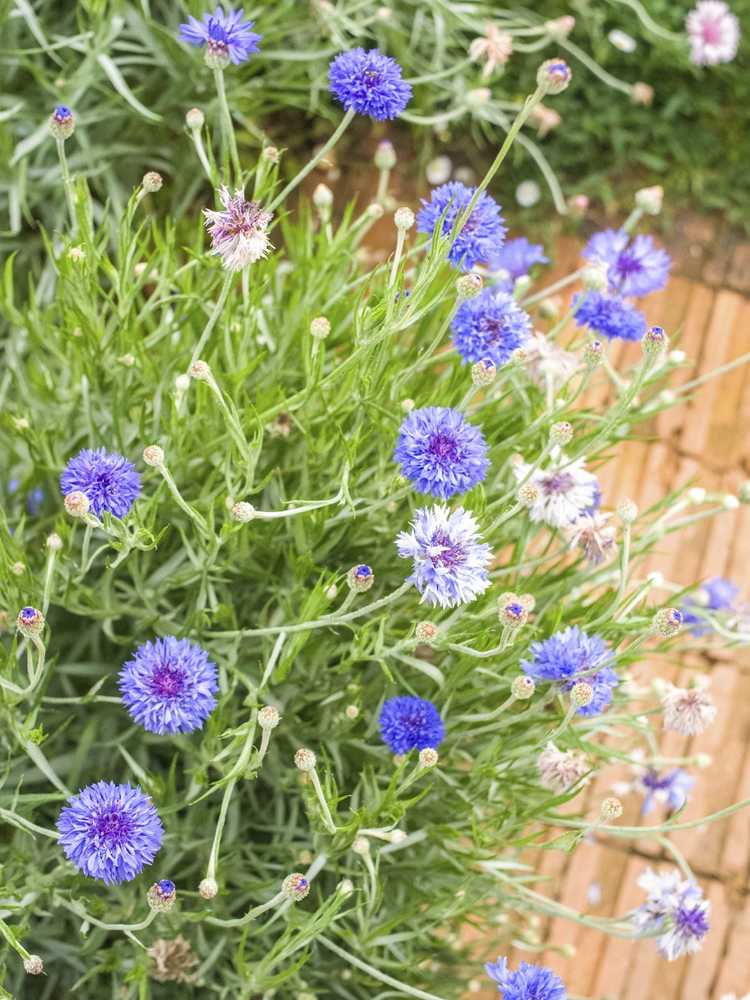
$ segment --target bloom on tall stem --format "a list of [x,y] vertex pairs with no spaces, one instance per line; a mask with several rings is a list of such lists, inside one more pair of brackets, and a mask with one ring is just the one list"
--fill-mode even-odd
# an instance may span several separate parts
[[141,491],[140,475],[132,463],[117,453],[99,449],[84,449],[68,462],[60,478],[60,485],[63,496],[73,493],[83,494],[88,502],[90,511],[99,518],[105,511],[121,519],[128,513]]
[[[478,262],[486,260],[500,248],[505,238],[506,230],[500,207],[486,192],[482,191],[469,217],[455,238],[448,253],[448,259],[453,266],[469,270]],[[476,189],[457,181],[446,183],[432,190],[430,201],[423,200],[417,218],[417,231],[433,235],[443,216],[441,235],[446,236],[450,234],[456,219],[462,215],[474,196]]]
[[487,445],[480,429],[467,421],[459,410],[446,407],[429,407],[411,412],[402,423],[393,459],[400,463],[402,474],[412,481],[417,491],[445,499],[466,492],[485,478],[490,464],[487,455]]
[[621,339],[631,341],[640,341],[646,332],[647,324],[645,317],[631,305],[617,296],[608,296],[598,292],[591,291],[587,293],[578,293],[573,300],[573,306],[576,310],[575,321],[578,326],[585,326],[609,339]]
[[532,268],[538,264],[548,264],[549,260],[544,253],[544,247],[540,244],[533,244],[524,237],[520,237],[508,241],[489,255],[485,261],[488,270],[496,274],[503,290],[511,291],[516,280],[529,274]]
[[233,196],[226,187],[219,188],[219,198],[225,209],[219,211],[204,209],[206,228],[211,238],[211,254],[221,257],[223,267],[230,271],[237,271],[267,256],[272,247],[267,232],[273,214],[263,209],[255,202],[246,200],[243,191],[237,189]]
[[533,642],[530,647],[531,658],[522,660],[521,669],[537,681],[558,681],[564,689],[570,691],[580,679],[593,689],[593,697],[589,703],[578,708],[577,713],[582,716],[590,716],[601,713],[611,702],[613,690],[620,682],[612,666],[614,659],[609,645],[597,635],[590,635],[577,626],[570,626],[543,641]]
[[118,785],[111,782],[100,781],[83,789],[68,800],[57,821],[60,843],[66,856],[84,875],[102,880],[108,885],[132,880],[147,865],[151,864],[162,843],[163,827],[153,803],[140,789],[126,784]]
[[402,79],[402,70],[397,61],[375,49],[367,51],[360,47],[340,54],[329,65],[329,82],[332,94],[346,109],[381,121],[395,118],[405,109],[412,96],[412,87]]
[[672,811],[680,810],[687,801],[691,790],[696,780],[682,768],[677,768],[664,772],[660,772],[652,768],[639,768],[634,786],[643,794],[642,816],[651,812],[655,804],[662,804]]
[[498,367],[506,363],[516,349],[526,344],[531,335],[532,329],[531,319],[508,292],[490,287],[482,291],[478,297],[461,302],[451,323],[454,343],[464,362],[475,362],[488,357]]
[[586,470],[583,457],[570,462],[563,453],[556,449],[547,468],[531,470],[531,466],[524,462],[517,462],[513,467],[514,474],[519,482],[527,482],[538,487],[538,496],[528,509],[530,519],[534,522],[543,522],[555,528],[570,528],[582,515],[595,513],[602,501],[597,477]]
[[689,688],[679,688],[669,684],[661,696],[664,728],[688,736],[699,735],[713,723],[717,714],[717,709],[710,695],[702,683]]
[[188,640],[170,636],[142,644],[122,667],[118,678],[123,703],[133,719],[148,731],[162,735],[168,733],[188,733],[200,728],[216,706],[215,693],[218,687],[216,666],[201,647]]
[[438,748],[444,737],[444,724],[438,711],[430,701],[413,696],[398,696],[384,701],[379,718],[380,733],[384,741],[395,754],[405,754],[413,749]]
[[676,871],[659,874],[648,868],[638,880],[638,885],[647,891],[647,899],[632,915],[632,923],[646,935],[657,936],[657,947],[660,953],[670,961],[674,960],[685,954],[697,952],[702,947],[703,939],[709,930],[709,917],[710,904],[704,897],[700,887],[692,881],[682,880]]
[[507,959],[499,957],[495,963],[486,963],[485,968],[489,977],[497,984],[503,1000],[566,1000],[566,988],[561,979],[553,972],[545,967],[522,962],[514,973],[509,969]]
[[609,229],[595,234],[590,238],[583,251],[583,257],[592,261],[600,261],[608,266],[609,290],[616,295],[641,297],[665,287],[671,266],[671,256],[664,250],[655,246],[651,235],[639,234],[631,238],[624,230]]
[[719,577],[714,577],[704,582],[699,589],[697,594],[686,599],[681,609],[683,616],[683,623],[691,626],[690,631],[692,635],[699,637],[712,631],[706,615],[700,612],[704,611],[728,611],[733,609],[739,593],[739,587],[730,581]]
[[735,58],[739,44],[740,32],[738,19],[723,0],[702,0],[687,16],[686,24],[690,45],[690,58],[696,65],[713,65],[731,61]]
[[513,36],[494,23],[488,22],[485,26],[484,35],[473,39],[469,48],[469,58],[475,62],[485,61],[481,76],[485,79],[489,79],[497,67],[505,65],[513,51]]
[[403,558],[413,558],[415,569],[409,578],[422,596],[422,602],[447,608],[471,602],[491,585],[487,569],[492,559],[490,547],[481,542],[477,523],[472,514],[459,507],[452,511],[445,506],[417,509],[412,525],[412,532],[401,532],[397,540],[398,553]]
[[571,544],[582,549],[586,560],[594,566],[600,565],[612,558],[617,550],[615,539],[616,532],[614,527],[608,523],[612,515],[595,512],[581,514],[567,530],[568,538]]
[[213,13],[203,13],[201,20],[189,15],[187,23],[180,24],[179,31],[181,39],[195,46],[206,46],[206,59],[209,64],[218,67],[231,63],[240,64],[248,60],[252,54],[258,51],[262,36],[252,31],[254,22],[244,20],[244,8],[236,11],[232,8],[223,9],[222,5],[218,5]]

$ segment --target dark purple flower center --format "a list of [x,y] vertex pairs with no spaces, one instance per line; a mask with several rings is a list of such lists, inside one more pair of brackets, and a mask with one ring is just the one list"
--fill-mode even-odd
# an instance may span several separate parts
[[95,818],[90,832],[98,838],[106,842],[107,846],[112,847],[119,846],[127,842],[131,835],[133,827],[132,819],[118,806],[113,806],[103,811]]
[[173,881],[166,879],[164,880],[160,880],[157,884],[160,893],[165,896],[170,896],[176,891],[176,887]]
[[361,564],[356,567],[355,572],[355,576],[359,578],[368,578],[372,575],[372,571],[370,567],[366,564]]
[[55,108],[54,115],[55,120],[62,123],[72,117],[72,113],[69,107],[62,105]]
[[544,492],[547,496],[561,495],[567,493],[574,487],[575,483],[574,477],[569,472],[557,472],[541,479],[541,485]]
[[524,607],[518,603],[508,603],[504,609],[504,613],[508,616],[515,618],[521,618],[524,614]]
[[210,18],[208,24],[208,44],[211,45],[211,43],[226,48],[228,40],[228,34],[221,22],[214,18]]
[[461,564],[465,561],[466,556],[464,548],[459,544],[454,542],[446,532],[438,529],[432,536],[430,542],[431,547],[440,547],[440,551],[431,555],[431,561],[434,567],[440,566],[451,569]]
[[641,779],[644,786],[654,791],[663,790],[669,790],[673,780],[670,774],[662,778],[657,771],[649,770]]
[[179,697],[185,688],[186,676],[183,669],[169,664],[162,664],[155,669],[151,677],[150,686],[153,693],[160,698],[171,699]]
[[676,912],[675,919],[676,924],[681,933],[695,937],[702,937],[709,931],[709,924],[704,909],[700,906],[692,907],[679,907]]
[[382,75],[380,71],[368,67],[362,74],[362,83],[369,88],[373,88],[379,85],[382,80]]
[[21,617],[26,620],[32,619],[36,617],[37,613],[36,609],[32,607],[24,607],[21,611]]
[[641,260],[627,249],[624,249],[618,256],[615,266],[620,275],[626,277],[642,270],[643,265]]
[[433,458],[440,462],[455,462],[459,457],[459,449],[456,439],[451,435],[440,432],[431,436],[426,450]]
[[486,341],[490,346],[494,346],[503,341],[506,330],[506,318],[489,315],[484,315],[480,321],[479,325],[480,329],[486,336]]

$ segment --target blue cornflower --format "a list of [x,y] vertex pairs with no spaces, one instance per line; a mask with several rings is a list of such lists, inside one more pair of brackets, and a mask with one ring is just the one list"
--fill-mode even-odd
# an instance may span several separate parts
[[485,478],[490,464],[487,455],[487,445],[480,429],[467,421],[459,410],[446,407],[430,407],[412,411],[402,422],[393,458],[401,465],[402,474],[412,481],[417,491],[445,499],[466,492]]
[[531,659],[520,661],[523,671],[536,680],[560,681],[565,690],[570,690],[580,679],[593,687],[594,696],[591,703],[578,709],[578,715],[589,716],[602,712],[610,703],[613,690],[619,682],[617,675],[611,666],[614,661],[609,645],[597,635],[590,635],[576,626],[570,626],[541,642],[533,642],[530,647]]
[[181,39],[195,46],[206,46],[209,55],[220,60],[224,59],[237,65],[248,60],[252,54],[258,51],[262,36],[252,31],[254,21],[244,21],[244,8],[236,11],[232,8],[223,9],[222,5],[218,5],[213,13],[203,13],[201,21],[192,16],[188,16],[188,22],[180,25],[179,30]]
[[509,241],[489,255],[485,262],[489,270],[493,272],[501,272],[501,282],[503,287],[510,291],[518,278],[528,275],[535,264],[546,264],[550,260],[545,256],[543,245],[530,243],[524,236]]
[[128,784],[118,785],[111,782],[100,781],[72,796],[61,812],[57,822],[60,843],[66,856],[84,875],[102,880],[108,884],[130,881],[147,865],[151,864],[162,843],[163,827],[153,803],[138,787],[132,787]]
[[644,315],[623,300],[615,296],[607,296],[597,292],[590,291],[585,293],[579,293],[572,299],[575,310],[575,321],[578,326],[587,326],[592,330],[610,339],[617,338],[630,341],[640,341],[647,329],[647,323]]
[[459,507],[451,511],[445,506],[417,509],[412,525],[412,532],[400,532],[396,543],[400,557],[414,559],[414,571],[407,581],[414,584],[422,597],[422,602],[433,606],[452,607],[472,601],[490,586],[487,568],[492,560],[490,546],[481,542],[477,524],[472,514]]
[[691,790],[696,780],[683,769],[677,768],[667,772],[659,772],[648,767],[639,777],[637,783],[644,796],[644,800],[641,810],[642,815],[646,815],[651,812],[656,803],[664,803],[672,812],[681,809],[687,801]]
[[385,701],[382,707],[379,719],[380,732],[383,740],[395,754],[405,754],[414,749],[437,748],[444,738],[444,724],[438,711],[430,701],[413,696],[397,696]]
[[676,871],[659,874],[648,868],[638,880],[638,884],[647,891],[647,899],[632,915],[633,924],[648,936],[657,936],[657,948],[662,955],[671,961],[683,955],[696,952],[702,947],[703,939],[710,929],[709,920],[710,903],[704,897],[701,889],[695,882],[681,879]]
[[[448,254],[448,259],[453,266],[469,271],[477,262],[486,260],[502,246],[506,231],[500,206],[484,191],[479,197],[468,219],[456,237]],[[422,207],[417,216],[417,231],[432,235],[445,212],[440,235],[449,236],[457,217],[461,216],[469,204],[476,190],[459,182],[449,182],[434,189],[429,201],[422,200]]]
[[100,448],[94,450],[84,449],[68,462],[60,478],[61,493],[65,496],[74,491],[82,492],[89,502],[91,512],[99,518],[105,511],[121,519],[128,513],[141,491],[140,475],[131,462],[119,454]]
[[641,297],[666,286],[671,266],[671,258],[665,250],[656,247],[651,236],[640,233],[631,239],[623,230],[609,229],[592,235],[583,251],[583,256],[588,259],[601,261],[608,265],[608,276],[610,291],[616,295]]
[[737,585],[728,580],[719,577],[715,577],[703,582],[696,596],[687,598],[682,607],[683,623],[693,625],[690,631],[692,635],[699,637],[713,631],[703,611],[725,611],[733,608],[740,589]]
[[550,970],[542,966],[521,962],[516,972],[509,971],[507,959],[499,957],[495,963],[486,963],[485,968],[490,978],[496,982],[504,1000],[566,1000],[567,995],[565,986],[560,978]]
[[124,705],[133,719],[148,731],[162,735],[168,733],[188,733],[200,728],[216,706],[215,693],[218,687],[216,666],[200,646],[188,640],[169,636],[142,644],[122,667],[119,677],[119,685]]
[[360,47],[339,54],[329,65],[329,85],[334,96],[345,108],[381,121],[395,118],[407,107],[412,95],[412,87],[402,79],[402,69],[398,62],[375,49],[367,50]]
[[517,304],[509,293],[495,288],[486,288],[477,297],[463,301],[457,310],[451,324],[454,345],[465,362],[475,362],[489,357],[497,367],[506,363],[515,350],[527,342],[532,332],[531,320],[527,313]]

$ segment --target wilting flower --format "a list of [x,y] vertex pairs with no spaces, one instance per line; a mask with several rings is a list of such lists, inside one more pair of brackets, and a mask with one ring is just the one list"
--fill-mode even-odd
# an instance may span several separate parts
[[640,234],[631,238],[625,231],[609,229],[595,234],[590,238],[583,251],[583,257],[592,261],[601,261],[608,266],[609,291],[618,296],[644,296],[665,286],[667,282],[671,265],[671,258],[666,251],[655,246],[651,235]]
[[132,880],[147,865],[151,864],[162,843],[163,827],[153,803],[139,788],[100,781],[83,789],[77,794],[72,796],[58,818],[59,841],[67,858],[86,876],[103,880],[108,885]]
[[133,719],[148,731],[162,735],[168,733],[188,733],[200,728],[216,706],[215,693],[218,687],[216,667],[202,648],[189,640],[170,636],[140,645],[132,658],[123,665],[118,679],[123,703]]
[[552,527],[569,528],[585,513],[594,513],[599,507],[601,496],[597,477],[586,470],[583,457],[570,462],[563,453],[556,449],[552,453],[550,465],[545,469],[538,468],[530,474],[531,466],[524,462],[517,462],[513,467],[513,471],[519,482],[525,481],[538,487],[538,497],[529,508],[529,518],[535,522],[544,522]]
[[487,568],[492,559],[490,547],[481,542],[477,524],[472,514],[459,507],[451,512],[445,505],[416,510],[411,532],[401,532],[396,540],[400,557],[414,559],[414,570],[409,579],[421,594],[423,603],[451,607],[470,602],[486,590],[490,584]]
[[505,31],[491,21],[485,25],[485,35],[475,38],[471,43],[469,49],[469,58],[473,61],[478,62],[484,60],[485,64],[481,75],[486,79],[490,77],[498,66],[504,66],[513,52],[513,39],[511,34]]
[[375,49],[367,51],[360,47],[340,54],[329,65],[329,84],[334,97],[348,110],[380,120],[394,119],[407,107],[412,95],[412,87],[402,79],[402,69],[398,62]]
[[573,300],[575,311],[575,321],[578,326],[587,326],[592,330],[610,339],[617,338],[630,341],[640,341],[647,330],[647,322],[642,313],[617,296],[609,296],[596,292],[590,291],[586,293],[578,293]]
[[518,278],[529,274],[532,268],[537,264],[550,263],[544,252],[544,247],[540,244],[533,244],[524,237],[520,237],[506,242],[492,253],[485,261],[487,268],[497,276],[503,284],[503,289],[510,291]]
[[647,936],[657,936],[657,948],[662,955],[671,961],[685,954],[693,953],[701,949],[703,939],[708,932],[710,903],[704,899],[701,889],[692,881],[682,880],[676,871],[660,874],[648,868],[638,880],[638,885],[647,891],[647,899],[632,915],[632,923]]
[[198,963],[198,959],[192,951],[190,943],[179,934],[176,938],[170,940],[162,939],[156,939],[147,952],[155,964],[149,973],[152,978],[160,982],[176,982],[186,984],[193,982],[195,978],[191,971]]
[[672,811],[680,810],[687,801],[691,790],[696,780],[683,769],[677,768],[664,772],[659,772],[652,768],[638,768],[634,784],[636,788],[643,795],[644,799],[641,811],[642,815],[646,815],[651,812],[655,804],[662,804]]
[[733,60],[737,52],[740,34],[739,21],[723,0],[702,0],[687,16],[686,24],[690,45],[690,58],[696,65],[712,65]]
[[262,36],[252,31],[254,21],[244,21],[244,8],[237,11],[228,7],[225,13],[223,6],[218,5],[213,13],[203,13],[201,21],[191,15],[179,28],[180,36],[183,40],[195,46],[206,46],[208,55],[221,62],[225,60],[234,64],[239,64],[248,60],[252,54],[258,51]]
[[699,637],[712,631],[708,616],[701,612],[708,611],[724,611],[733,610],[740,588],[730,581],[719,577],[714,577],[704,582],[695,596],[689,597],[684,603],[681,609],[683,616],[683,623],[693,625],[690,631],[692,635]]
[[87,498],[91,512],[98,517],[107,512],[118,518],[124,518],[141,492],[140,476],[133,464],[118,453],[108,452],[102,447],[94,450],[84,449],[68,462],[60,478],[60,485],[63,496],[76,492],[82,493]]
[[600,713],[610,704],[613,690],[620,681],[612,667],[614,660],[609,644],[596,635],[590,635],[577,626],[570,626],[545,640],[532,643],[530,647],[531,659],[522,660],[520,665],[524,672],[536,680],[559,682],[565,690],[570,691],[578,681],[583,681],[593,689],[592,701],[577,710],[579,715],[590,716]]
[[[502,245],[506,231],[500,207],[486,192],[482,192],[465,224],[455,238],[448,254],[448,259],[453,266],[469,270],[477,263],[489,259]],[[417,231],[432,235],[445,212],[440,233],[444,236],[449,235],[457,218],[462,216],[477,189],[456,181],[444,184],[432,190],[430,201],[422,200],[422,207],[417,216]]]
[[537,135],[541,138],[545,137],[552,130],[560,125],[562,118],[558,112],[540,103],[535,106],[531,112],[530,119],[536,126],[537,130]]
[[476,298],[464,300],[458,308],[451,324],[454,343],[464,362],[475,362],[488,357],[498,367],[506,363],[516,349],[526,344],[532,330],[530,317],[514,300],[508,292],[487,287]]
[[402,474],[412,481],[417,491],[445,499],[466,492],[485,478],[490,464],[487,455],[487,445],[480,429],[467,421],[459,410],[446,407],[430,407],[412,411],[402,423],[393,459],[400,463]]
[[540,388],[544,389],[549,381],[553,392],[568,381],[581,365],[576,355],[563,349],[540,333],[534,332],[531,337],[523,346],[523,364],[531,380]]
[[537,764],[540,776],[540,782],[544,788],[556,793],[563,793],[575,785],[590,772],[591,766],[584,754],[576,751],[562,751],[552,742],[548,742],[538,759]]
[[597,566],[609,560],[616,552],[615,538],[616,532],[614,527],[608,523],[612,515],[596,511],[592,513],[583,513],[567,530],[568,538],[572,546],[577,546],[583,550],[585,557],[592,565]]
[[698,684],[689,688],[680,688],[669,684],[661,695],[664,728],[688,736],[699,735],[712,724],[717,714],[717,709],[705,686]]
[[383,740],[395,754],[405,754],[413,749],[438,748],[444,737],[444,724],[438,711],[430,701],[413,696],[399,696],[386,700],[382,707],[379,719],[380,732]]
[[204,208],[205,224],[211,238],[211,254],[221,256],[223,268],[232,271],[239,271],[249,264],[266,257],[272,246],[268,237],[267,229],[273,214],[264,210],[255,202],[246,200],[242,190],[236,190],[233,197],[227,187],[223,186],[219,190],[219,198],[225,209],[218,211]]
[[566,1000],[566,988],[561,979],[553,972],[545,967],[521,962],[516,972],[509,971],[507,959],[499,957],[495,963],[486,963],[485,968],[489,977],[498,984],[498,988],[502,995],[502,1000]]

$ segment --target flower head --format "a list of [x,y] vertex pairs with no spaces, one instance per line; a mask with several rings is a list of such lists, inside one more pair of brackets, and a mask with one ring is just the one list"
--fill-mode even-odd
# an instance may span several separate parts
[[537,764],[540,776],[540,782],[544,788],[556,793],[564,793],[584,778],[591,770],[591,765],[585,756],[577,751],[561,751],[553,742],[548,742],[538,759]]
[[593,261],[600,261],[608,266],[609,291],[616,295],[641,297],[666,286],[672,260],[666,251],[655,246],[651,235],[641,234],[631,237],[623,230],[609,229],[592,235],[583,251],[584,258]]
[[211,254],[221,256],[223,268],[232,271],[240,271],[249,264],[266,257],[272,246],[268,237],[267,229],[273,214],[264,210],[255,202],[246,200],[242,190],[236,190],[233,196],[223,185],[219,190],[219,198],[225,209],[218,211],[204,208],[205,224],[211,238]]
[[[448,254],[448,259],[453,266],[469,271],[477,262],[486,260],[502,246],[506,231],[499,205],[484,191],[479,197],[467,221],[455,238]],[[422,233],[433,234],[445,212],[440,233],[444,237],[450,234],[457,217],[461,216],[470,203],[476,189],[456,181],[443,184],[433,190],[429,201],[424,200],[417,216],[417,230]]]
[[163,827],[153,803],[139,788],[100,781],[86,787],[71,797],[58,818],[59,841],[67,858],[86,876],[103,880],[108,885],[132,880],[147,865],[151,864],[162,843]]
[[610,339],[617,338],[630,341],[637,341],[641,340],[647,328],[647,322],[642,313],[617,296],[608,296],[598,292],[591,291],[586,293],[578,293],[573,300],[575,311],[575,321],[578,326],[587,326],[592,330]]
[[683,769],[677,768],[664,772],[660,772],[652,768],[640,768],[637,774],[635,785],[642,794],[644,799],[641,811],[642,815],[647,815],[653,808],[655,804],[665,804],[668,809],[673,811],[681,809],[687,801],[691,790],[696,780]]
[[688,736],[699,735],[712,724],[717,714],[717,709],[708,691],[701,684],[688,688],[679,688],[670,684],[661,696],[664,728]]
[[430,407],[413,411],[403,420],[393,458],[401,465],[402,474],[413,482],[417,491],[445,499],[466,492],[485,478],[490,464],[487,455],[487,445],[480,429],[467,421],[459,410],[445,407]]
[[504,282],[503,287],[507,290],[511,290],[514,283],[518,278],[528,275],[533,267],[538,264],[547,264],[550,260],[545,256],[543,245],[530,243],[524,236],[508,241],[491,253],[485,262],[489,270],[498,274]]
[[492,22],[488,22],[485,26],[484,35],[473,39],[469,48],[469,58],[474,62],[485,61],[482,75],[485,79],[489,78],[498,66],[504,66],[513,52],[513,38],[511,34]]
[[708,918],[710,907],[701,890],[693,881],[681,880],[676,871],[660,874],[648,869],[638,880],[638,884],[647,891],[647,899],[632,915],[633,924],[646,935],[657,936],[657,948],[662,955],[671,961],[683,955],[699,951],[709,928]]
[[696,65],[712,65],[733,60],[737,52],[740,34],[739,21],[723,0],[701,0],[687,16],[686,26],[690,44],[690,58]]
[[464,362],[475,362],[489,357],[497,367],[505,364],[515,350],[525,344],[531,335],[531,321],[529,316],[514,300],[508,292],[487,287],[478,297],[462,302],[456,312],[451,324],[454,343]]
[[189,640],[169,636],[142,644],[122,667],[119,677],[119,685],[124,705],[133,719],[148,731],[162,735],[168,733],[187,733],[201,728],[216,705],[215,693],[218,687],[216,667],[202,648]]
[[333,59],[329,67],[329,84],[334,97],[348,110],[383,121],[396,118],[407,107],[412,95],[412,87],[402,79],[402,68],[396,60],[383,54],[377,49],[365,50],[360,47],[342,53]]
[[571,626],[554,634],[546,640],[532,643],[530,647],[531,658],[520,661],[522,669],[537,681],[543,680],[559,682],[565,690],[571,690],[580,679],[592,688],[593,696],[589,703],[578,708],[578,715],[589,716],[602,712],[610,703],[613,691],[619,682],[617,675],[611,666],[614,661],[610,646],[597,635],[590,635],[577,626]]
[[422,602],[443,607],[451,607],[470,602],[485,591],[490,584],[487,568],[492,559],[490,547],[480,541],[478,526],[472,514],[459,507],[452,511],[445,506],[417,509],[412,525],[412,532],[401,532],[396,543],[401,558],[413,558],[415,569],[409,578],[422,596]]
[[560,978],[550,970],[542,966],[521,962],[516,972],[512,972],[508,967],[507,959],[499,957],[495,963],[486,963],[485,968],[489,977],[498,984],[498,988],[503,1000],[566,1000],[567,995],[565,986]]
[[148,975],[160,982],[176,982],[185,984],[193,982],[195,977],[190,971],[198,962],[198,958],[193,954],[190,943],[180,935],[170,940],[157,938],[147,951],[154,964]]
[[698,637],[711,632],[711,628],[706,611],[726,611],[734,609],[740,588],[729,580],[719,577],[714,577],[704,582],[695,596],[687,598],[681,609],[683,616],[683,623],[691,625],[690,630],[691,634]]
[[84,449],[68,462],[60,478],[60,486],[63,497],[74,492],[83,494],[88,501],[91,512],[98,517],[107,512],[118,518],[123,518],[130,510],[141,491],[140,475],[132,463],[117,453],[99,449]]
[[444,739],[444,724],[438,711],[430,701],[413,696],[398,696],[385,701],[381,710],[379,720],[380,732],[383,740],[395,754],[405,754],[414,749],[422,750],[428,748],[435,749]]
[[595,566],[601,565],[611,559],[616,552],[615,535],[615,529],[609,522],[611,515],[595,511],[591,513],[583,513],[567,529],[568,538],[571,544],[582,549],[585,557],[588,562]]
[[536,500],[529,506],[529,518],[535,522],[544,522],[552,527],[569,528],[584,514],[593,513],[598,509],[601,499],[598,481],[594,475],[586,470],[583,457],[570,462],[561,451],[554,451],[548,468],[531,471],[531,466],[524,462],[519,462],[512,467],[517,479],[537,487],[538,493]]
[[190,15],[187,22],[180,25],[179,31],[181,39],[193,45],[207,48],[207,55],[217,61],[218,65],[229,63],[239,64],[248,60],[252,54],[258,51],[262,36],[252,31],[254,22],[244,20],[244,8],[236,11],[232,8],[225,9],[218,4],[213,14],[205,12],[200,20]]

